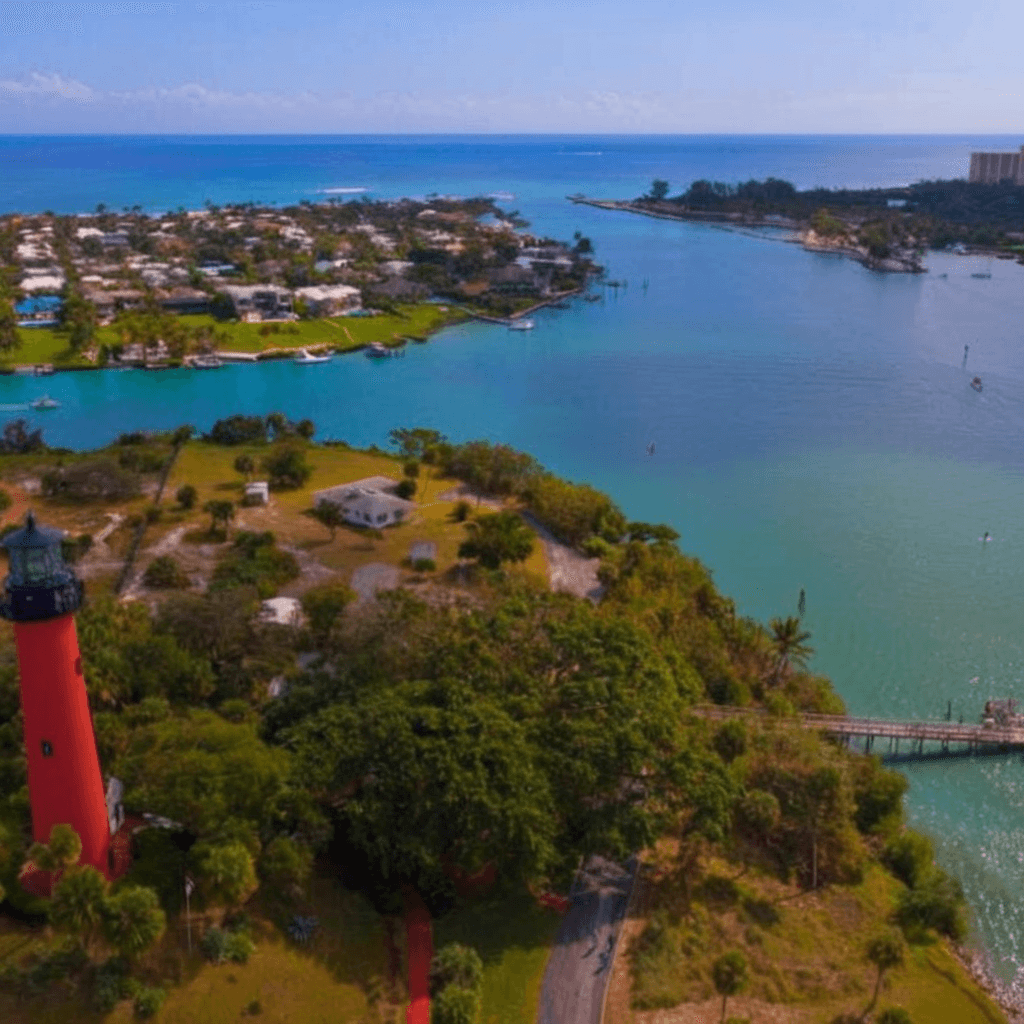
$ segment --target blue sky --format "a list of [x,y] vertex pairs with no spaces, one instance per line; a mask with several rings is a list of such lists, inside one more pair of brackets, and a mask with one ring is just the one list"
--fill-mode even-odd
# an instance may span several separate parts
[[697,4],[683,0],[503,2],[395,0],[361,3],[308,0],[219,0],[215,2],[51,2],[47,0],[0,0],[0,133],[55,132],[1010,132],[1024,130],[1024,66],[1019,57],[1024,24],[1021,0],[844,0],[768,0]]

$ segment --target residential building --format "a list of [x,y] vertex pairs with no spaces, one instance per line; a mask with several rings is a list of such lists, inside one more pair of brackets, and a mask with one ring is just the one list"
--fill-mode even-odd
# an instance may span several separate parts
[[1009,181],[1018,186],[1024,186],[1024,145],[1019,152],[997,153],[975,152],[971,154],[969,177],[971,183],[995,184],[1004,181]]
[[398,497],[394,492],[398,482],[388,477],[378,476],[355,481],[316,492],[313,496],[315,506],[325,503],[333,504],[340,508],[345,519],[351,525],[369,528],[380,528],[405,521],[417,507],[415,503]]

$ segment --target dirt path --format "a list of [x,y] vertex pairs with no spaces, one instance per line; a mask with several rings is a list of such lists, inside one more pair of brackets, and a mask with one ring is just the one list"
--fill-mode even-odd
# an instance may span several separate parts
[[528,513],[523,513],[523,517],[542,539],[549,568],[549,579],[552,590],[571,593],[582,598],[587,598],[597,604],[605,589],[598,579],[597,572],[600,565],[600,558],[587,558],[572,548],[556,540],[550,532]]
[[[587,558],[571,547],[560,542],[535,518],[527,512],[521,512],[523,518],[539,536],[543,545],[548,566],[549,583],[553,591],[571,593],[579,597],[599,601],[605,589],[598,579],[599,558]],[[466,500],[497,511],[505,507],[501,500],[490,498],[480,498],[469,488],[464,485],[444,492],[437,497],[437,501],[451,501]]]
[[572,893],[570,908],[563,920],[547,963],[541,993],[537,1024],[600,1024],[605,990],[632,883],[634,864],[626,868],[595,855],[578,874]]

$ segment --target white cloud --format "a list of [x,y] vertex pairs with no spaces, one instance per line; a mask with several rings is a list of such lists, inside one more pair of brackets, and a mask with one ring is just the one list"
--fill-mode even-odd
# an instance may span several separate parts
[[64,78],[57,73],[44,74],[34,71],[21,81],[9,80],[0,80],[0,94],[25,99],[40,97],[56,100],[67,100],[79,102],[91,102],[101,95],[84,83]]

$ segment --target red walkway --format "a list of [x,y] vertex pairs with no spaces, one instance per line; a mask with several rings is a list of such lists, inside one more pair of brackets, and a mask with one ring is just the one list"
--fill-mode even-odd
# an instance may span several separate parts
[[432,931],[430,914],[419,895],[409,887],[403,889],[408,957],[408,986],[410,1002],[406,1015],[406,1024],[430,1024],[429,970],[433,954]]

